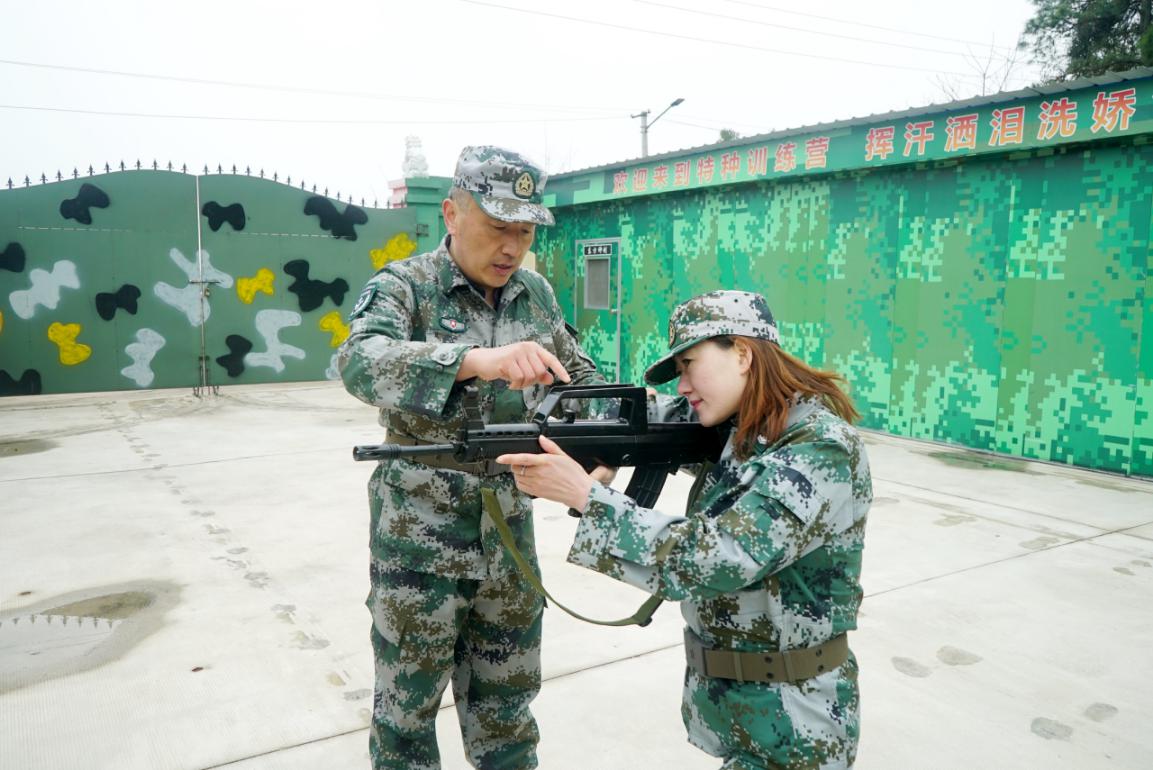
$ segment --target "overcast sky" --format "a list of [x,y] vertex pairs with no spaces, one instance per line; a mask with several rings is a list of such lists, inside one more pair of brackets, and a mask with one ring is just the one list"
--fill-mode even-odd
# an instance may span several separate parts
[[651,155],[714,142],[724,126],[746,135],[938,103],[982,93],[981,69],[993,70],[986,92],[998,90],[1005,57],[1018,56],[1005,87],[1014,90],[1037,80],[1037,69],[1013,48],[1033,8],[1029,0],[808,0],[584,0],[578,3],[555,0],[344,0],[332,3],[252,0],[107,0],[0,1],[0,137],[0,181],[124,162],[252,167],[358,197],[387,199],[389,180],[401,177],[406,135],[420,136],[431,174],[449,175],[461,146],[491,142],[523,150],[557,173],[640,156],[640,120],[629,116],[649,108],[651,120],[677,97],[686,100],[653,124],[648,142]]

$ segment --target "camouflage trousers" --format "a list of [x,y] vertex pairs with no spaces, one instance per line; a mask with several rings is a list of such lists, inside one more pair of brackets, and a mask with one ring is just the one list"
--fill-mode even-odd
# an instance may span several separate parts
[[481,770],[526,770],[537,767],[538,728],[528,706],[540,690],[540,650],[543,602],[516,572],[488,580],[448,578],[391,566],[374,557],[371,566],[372,588],[367,604],[373,615],[372,637],[376,676],[370,747],[373,770],[439,770],[440,760],[434,724],[443,694],[450,680],[466,754],[471,764]]
[[725,759],[720,770],[851,770],[856,757],[859,738],[859,710],[858,665],[852,654],[842,666],[816,677],[793,684],[771,685],[704,677],[691,670],[686,671],[682,715],[690,742],[710,754]]

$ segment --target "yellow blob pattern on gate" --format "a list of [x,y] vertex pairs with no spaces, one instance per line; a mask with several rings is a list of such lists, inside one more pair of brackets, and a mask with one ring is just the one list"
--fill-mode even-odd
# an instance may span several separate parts
[[270,296],[274,294],[274,284],[275,276],[272,270],[261,267],[253,277],[241,277],[237,279],[236,288],[238,296],[243,303],[250,304],[254,301],[255,295],[258,291]]
[[73,366],[85,362],[92,354],[92,347],[76,341],[82,330],[81,325],[76,323],[64,324],[55,321],[49,327],[47,333],[49,339],[59,347],[59,361],[66,366]]
[[322,331],[330,332],[332,336],[330,342],[331,347],[336,348],[346,340],[350,332],[350,327],[344,322],[339,311],[332,311],[319,319],[318,326]]
[[379,270],[389,263],[407,258],[415,251],[417,244],[404,232],[400,232],[387,241],[384,247],[380,249],[371,249],[369,253],[374,269]]

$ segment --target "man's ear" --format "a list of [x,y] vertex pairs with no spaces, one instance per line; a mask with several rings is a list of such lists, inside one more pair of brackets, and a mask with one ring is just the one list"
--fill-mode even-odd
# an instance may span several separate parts
[[442,202],[442,214],[448,233],[453,236],[457,235],[457,229],[459,213],[459,209],[455,202],[450,198],[445,198]]

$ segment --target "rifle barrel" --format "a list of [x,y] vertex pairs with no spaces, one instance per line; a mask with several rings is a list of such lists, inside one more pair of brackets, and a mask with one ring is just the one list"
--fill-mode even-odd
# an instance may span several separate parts
[[378,445],[362,445],[353,447],[353,459],[357,461],[375,461],[396,459],[402,457],[416,457],[426,455],[453,455],[457,447],[453,444],[434,444],[415,446],[404,446],[397,444],[380,444]]

